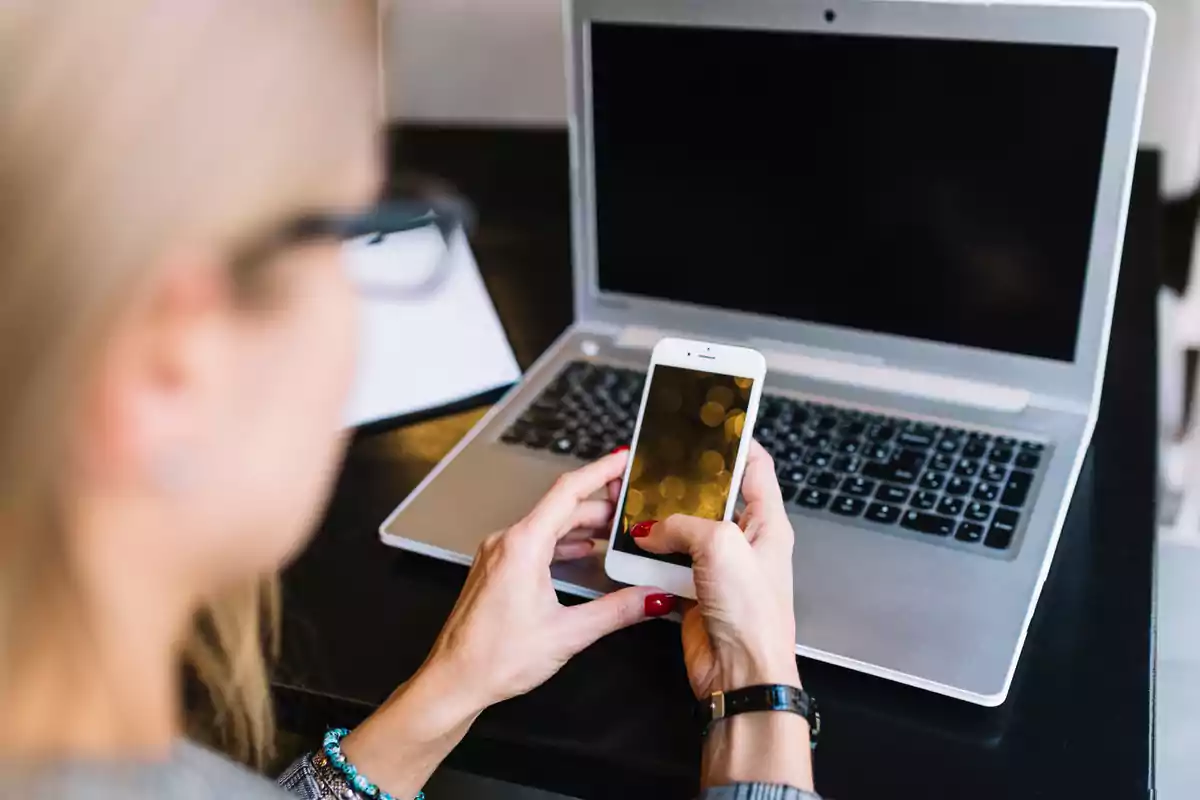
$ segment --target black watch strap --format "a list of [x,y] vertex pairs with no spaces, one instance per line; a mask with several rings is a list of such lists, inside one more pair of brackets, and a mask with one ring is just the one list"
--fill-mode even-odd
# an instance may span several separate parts
[[700,718],[706,732],[713,722],[742,713],[774,711],[795,713],[805,718],[809,722],[812,747],[816,748],[821,726],[821,719],[815,700],[802,688],[778,684],[752,686],[726,692],[715,692],[709,699],[700,702]]

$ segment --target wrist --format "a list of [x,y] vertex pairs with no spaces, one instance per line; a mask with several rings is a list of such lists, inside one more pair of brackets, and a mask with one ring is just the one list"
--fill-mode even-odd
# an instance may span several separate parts
[[771,653],[747,654],[721,665],[720,673],[721,679],[713,689],[726,692],[757,685],[774,684],[802,687],[798,668],[794,653],[789,650]]
[[739,783],[760,783],[784,785],[807,791],[813,791],[810,737],[808,723],[802,716],[788,712],[771,711],[740,714],[713,723],[704,741],[701,779],[702,789]]
[[342,745],[343,753],[359,772],[394,796],[415,795],[439,764],[460,741],[483,708],[471,694],[438,665],[428,663],[403,685],[370,717],[344,738]]

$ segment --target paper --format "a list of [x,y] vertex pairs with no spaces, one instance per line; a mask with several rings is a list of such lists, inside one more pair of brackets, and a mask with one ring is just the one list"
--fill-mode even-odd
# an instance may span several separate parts
[[402,299],[377,291],[390,274],[402,281],[418,280],[435,267],[447,248],[437,230],[431,227],[388,236],[384,241],[369,246],[348,243],[345,255],[350,270],[360,281],[366,276],[365,300],[361,309],[359,357],[355,382],[344,420],[349,427],[442,406],[515,382],[522,375],[463,232],[457,231],[449,243],[450,273],[434,292],[415,298]]

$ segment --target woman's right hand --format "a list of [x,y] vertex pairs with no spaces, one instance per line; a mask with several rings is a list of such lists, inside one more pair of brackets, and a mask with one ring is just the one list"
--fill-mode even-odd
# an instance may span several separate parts
[[685,611],[682,632],[685,659],[691,684],[697,698],[758,684],[774,683],[800,685],[795,656],[795,631],[792,558],[794,534],[785,509],[771,457],[759,443],[753,441],[744,473],[742,492],[746,505],[738,524],[675,515],[659,523],[642,523],[630,531],[638,545],[653,554],[684,553],[691,556],[698,603]]
[[[691,556],[698,602],[685,611],[682,629],[684,656],[693,691],[702,700],[717,691],[728,691],[760,684],[801,685],[795,658],[795,629],[792,556],[795,535],[785,509],[771,457],[756,441],[752,443],[741,489],[746,506],[737,524],[676,515],[660,523],[644,523],[630,532],[638,545],[656,554],[685,553]],[[714,723],[705,738],[701,782],[704,788],[742,782],[788,785],[811,792],[813,785],[807,720],[792,713],[768,712],[736,715]]]

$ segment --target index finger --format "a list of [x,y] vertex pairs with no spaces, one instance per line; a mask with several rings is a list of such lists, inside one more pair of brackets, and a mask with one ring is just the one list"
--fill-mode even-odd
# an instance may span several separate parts
[[623,478],[629,457],[627,449],[613,453],[576,470],[564,474],[556,481],[550,490],[535,507],[525,520],[529,528],[540,531],[551,540],[557,540],[579,503],[603,489],[612,481],[618,481]]

